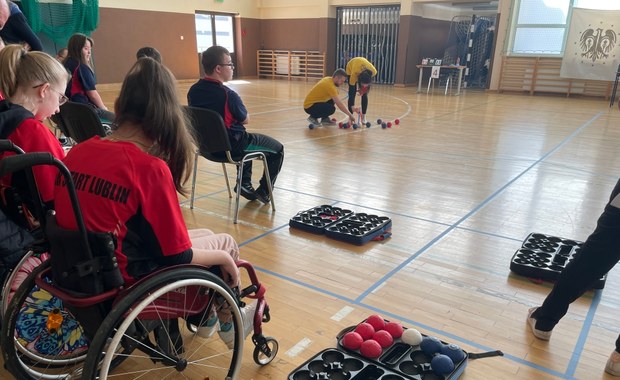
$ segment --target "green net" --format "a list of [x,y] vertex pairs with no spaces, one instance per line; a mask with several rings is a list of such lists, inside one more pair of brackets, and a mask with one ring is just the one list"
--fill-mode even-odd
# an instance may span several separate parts
[[22,9],[32,29],[36,33],[43,33],[56,43],[63,44],[75,33],[82,33],[89,35],[98,27],[99,19],[98,0],[21,0]]

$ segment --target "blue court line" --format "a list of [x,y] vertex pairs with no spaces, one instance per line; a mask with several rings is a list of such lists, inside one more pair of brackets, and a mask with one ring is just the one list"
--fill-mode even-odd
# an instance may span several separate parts
[[566,374],[573,377],[580,359],[581,354],[585,345],[585,342],[589,332],[597,309],[600,303],[601,299],[602,290],[596,290],[591,303],[582,328],[571,357],[567,367]]
[[457,221],[404,261],[386,274],[357,298],[356,301],[361,301],[376,289],[427,250],[433,246],[461,224],[475,214],[503,192],[516,181],[542,162],[571,140],[584,129],[591,124],[602,115],[601,111],[589,120],[564,139],[556,146],[530,165],[523,171],[499,189],[493,193],[473,209]]

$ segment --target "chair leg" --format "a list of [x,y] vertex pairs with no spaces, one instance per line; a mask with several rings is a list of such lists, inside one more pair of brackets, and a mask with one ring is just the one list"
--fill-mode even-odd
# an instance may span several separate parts
[[272,185],[268,168],[266,158],[264,155],[261,159],[264,167],[264,174],[267,181],[267,185],[270,198],[270,202],[272,207],[272,211],[275,211],[275,201],[274,201]]
[[243,170],[243,166],[244,162],[242,160],[238,167],[237,173],[236,194],[236,200],[235,205],[234,218],[233,220],[234,224],[237,224],[238,220],[239,207],[240,199],[241,187]]
[[196,151],[195,156],[193,172],[192,186],[190,202],[190,209],[193,209],[194,199],[195,195],[195,191],[197,172],[197,164],[199,153],[197,152]]
[[225,179],[228,191],[229,197],[230,198],[232,198],[231,188],[230,186],[229,179],[227,173],[226,164],[222,162],[222,166]]

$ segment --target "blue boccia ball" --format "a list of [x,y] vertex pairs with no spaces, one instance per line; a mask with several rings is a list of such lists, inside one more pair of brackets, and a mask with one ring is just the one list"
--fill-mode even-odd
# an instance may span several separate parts
[[354,123],[352,127],[354,128],[352,129],[358,129],[359,125],[358,127],[358,124]]
[[369,128],[371,127],[371,123],[370,122],[366,122],[366,127]]
[[377,119],[377,124],[380,125],[382,124],[382,120],[381,119]]
[[441,349],[441,354],[443,354],[451,358],[454,363],[458,363],[466,358],[466,354],[465,353],[458,345],[454,344],[445,344]]
[[314,130],[314,125],[313,124],[309,124],[308,128],[312,130],[313,128]]
[[388,128],[387,127],[387,125],[384,121],[382,124],[381,122],[381,127],[384,129]]
[[433,357],[431,361],[431,367],[434,372],[439,375],[447,375],[451,373],[455,369],[455,365],[451,358],[446,355],[440,354]]
[[420,343],[420,349],[424,352],[429,355],[432,355],[441,351],[443,344],[437,337],[431,336],[425,336]]

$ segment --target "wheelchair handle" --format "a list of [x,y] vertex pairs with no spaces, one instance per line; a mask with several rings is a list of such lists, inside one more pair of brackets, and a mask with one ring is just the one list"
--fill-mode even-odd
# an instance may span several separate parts
[[49,152],[41,152],[37,153],[31,153],[12,156],[3,158],[0,162],[0,177],[13,172],[26,169],[36,165],[41,165],[48,164],[55,165],[55,159]]
[[0,140],[0,152],[9,151],[15,152],[15,153],[19,154],[23,154],[24,152],[21,148],[14,144],[11,140]]
[[90,256],[92,257],[92,253],[87,236],[87,231],[85,226],[74,183],[70,172],[63,162],[54,157],[50,152],[37,152],[35,153],[26,153],[3,158],[0,162],[0,177],[13,172],[26,169],[38,165],[52,165],[57,167],[60,173],[65,179],[66,185],[69,195],[78,229],[82,237],[83,241],[89,252],[91,252]]

